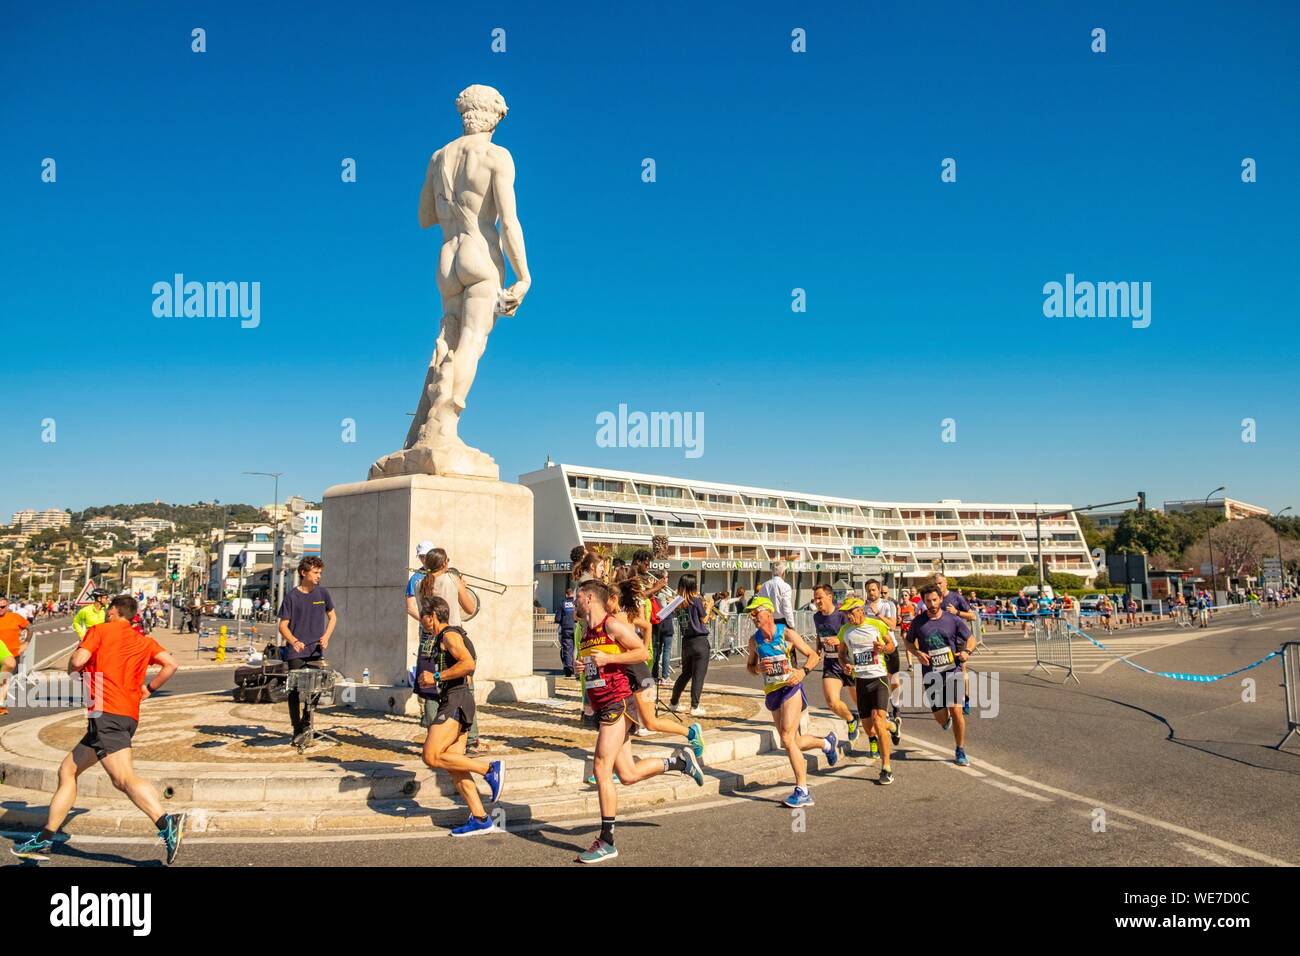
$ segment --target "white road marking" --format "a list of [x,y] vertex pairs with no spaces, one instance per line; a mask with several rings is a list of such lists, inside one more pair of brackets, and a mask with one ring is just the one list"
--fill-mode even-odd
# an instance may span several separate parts
[[1023,789],[1013,785],[1007,784],[992,778],[986,778],[983,782],[990,785],[1010,793],[1044,803],[1053,803],[1053,799]]
[[[1102,808],[1109,814],[1114,814],[1190,838],[1217,848],[1238,854],[1268,865],[1290,867],[1297,865],[1194,830],[1102,801],[1049,785],[995,766],[981,759],[971,761],[985,770],[1027,787],[1080,803],[1089,808]],[[911,744],[928,750],[927,745],[917,743],[914,737]]]
[[1234,861],[1192,844],[1180,842],[1175,845],[1195,856],[1220,866],[1235,867],[1241,865]]

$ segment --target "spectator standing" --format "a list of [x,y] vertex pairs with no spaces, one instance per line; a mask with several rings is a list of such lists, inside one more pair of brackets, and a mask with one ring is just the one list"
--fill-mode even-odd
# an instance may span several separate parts
[[758,595],[769,599],[775,608],[774,623],[792,626],[794,617],[792,602],[792,589],[784,579],[788,566],[786,561],[782,559],[774,562],[772,566],[772,576],[760,587]]

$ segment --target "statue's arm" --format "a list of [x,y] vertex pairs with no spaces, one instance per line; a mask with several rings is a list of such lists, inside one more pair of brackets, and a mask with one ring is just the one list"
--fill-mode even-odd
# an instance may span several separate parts
[[502,248],[510,262],[517,280],[510,290],[516,300],[521,299],[531,284],[531,280],[527,264],[523,232],[518,218],[514,188],[515,171],[513,161],[508,151],[500,149],[497,155],[493,173],[493,191],[500,222]]
[[426,176],[420,197],[418,214],[420,228],[426,228],[438,224],[436,195],[438,179],[436,166],[439,154],[435,153],[431,159],[427,168]]

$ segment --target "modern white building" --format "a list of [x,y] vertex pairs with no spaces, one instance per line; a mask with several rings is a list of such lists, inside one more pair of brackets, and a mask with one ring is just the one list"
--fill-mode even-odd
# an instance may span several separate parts
[[178,572],[183,576],[195,571],[201,571],[205,563],[205,552],[193,543],[184,541],[171,542],[166,547],[166,566],[169,571],[173,564],[178,565]]
[[[696,572],[704,593],[745,587],[749,593],[770,576],[771,561],[785,558],[790,564],[789,580],[799,602],[807,601],[816,583],[879,576],[895,585],[913,583],[941,568],[948,575],[992,574],[1010,576],[1037,559],[1038,541],[1035,514],[1068,510],[1069,504],[996,503],[959,501],[899,502],[846,498],[559,464],[521,475],[519,481],[534,492],[534,543],[538,601],[552,609],[567,583],[571,550],[578,544],[601,544],[613,551],[621,546],[648,546],[653,535],[668,536],[669,558],[658,563],[675,585],[677,572]],[[1075,516],[1040,520],[1044,569],[1080,575],[1090,583],[1097,573]]]
[[115,527],[119,528],[127,526],[125,521],[111,516],[103,516],[90,519],[83,523],[83,531],[88,534]]
[[68,527],[71,522],[71,515],[67,512],[60,509],[46,509],[38,511],[28,509],[13,513],[12,525],[16,528],[28,532],[32,532],[55,528],[61,528]]
[[1228,520],[1243,520],[1249,518],[1266,518],[1272,513],[1266,508],[1230,498],[1221,497],[1219,498],[1186,500],[1164,501],[1165,512],[1178,512],[1187,513],[1206,509],[1219,512]]
[[135,538],[146,538],[151,537],[160,532],[167,532],[174,531],[176,526],[174,522],[157,518],[142,517],[131,519],[128,523],[128,528]]

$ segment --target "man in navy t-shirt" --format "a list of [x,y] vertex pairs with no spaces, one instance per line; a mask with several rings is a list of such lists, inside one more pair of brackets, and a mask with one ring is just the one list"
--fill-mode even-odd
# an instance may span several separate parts
[[[311,659],[319,660],[323,657],[336,623],[334,605],[328,591],[320,585],[324,565],[319,557],[306,556],[298,564],[299,584],[285,594],[278,613],[279,621],[278,630],[285,643],[283,654],[290,670],[301,669]],[[293,744],[297,747],[301,737],[308,728],[305,723],[297,690],[289,692],[288,701],[294,737]]]
[[955,740],[957,765],[969,765],[964,749],[966,724],[962,708],[964,696],[964,667],[974,649],[974,638],[965,621],[945,610],[939,586],[930,583],[920,590],[926,610],[915,619],[909,631],[908,640],[922,663],[925,692],[936,720],[946,730],[951,723]]

